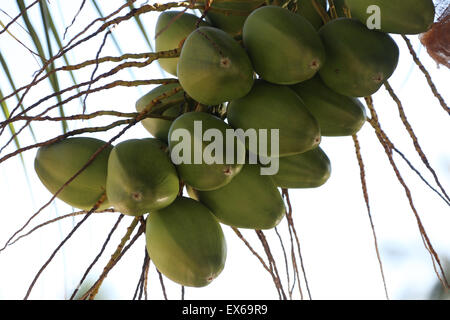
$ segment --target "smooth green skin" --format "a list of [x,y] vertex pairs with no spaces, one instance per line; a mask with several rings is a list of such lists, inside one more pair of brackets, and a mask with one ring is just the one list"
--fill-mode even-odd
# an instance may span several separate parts
[[[35,170],[40,180],[53,195],[87,163],[93,154],[100,148],[107,143],[98,139],[86,137],[75,137],[66,139],[50,145],[40,147],[37,153],[34,164]],[[61,191],[56,197],[73,207],[85,210],[90,210],[105,192],[106,186],[108,157],[113,147],[109,145],[103,151],[98,154],[93,162]],[[99,210],[109,207],[109,203],[107,199],[100,205]]]
[[188,187],[188,193],[193,195],[199,201],[209,208],[221,223],[239,228],[244,228],[260,230],[273,228],[279,224],[285,214],[285,207],[281,195],[270,176],[260,174],[260,166],[256,165],[246,164],[238,175],[227,185],[219,189],[212,191],[198,191]]
[[325,85],[318,75],[313,78],[305,82],[292,86],[292,88],[301,98],[304,102],[307,108],[318,122],[320,127],[322,136],[350,136],[357,133],[365,123],[366,119],[366,114],[364,106],[357,98],[345,96],[337,93],[332,90]]
[[377,31],[370,30],[363,24],[356,19],[340,18],[331,21],[322,27],[319,32],[325,46],[327,55],[327,59],[323,67],[319,70],[319,74],[325,84],[334,91],[343,95],[355,97],[363,97],[372,95],[388,80],[395,70],[398,63],[399,55],[399,49],[393,39],[387,34]]
[[325,61],[325,51],[317,32],[308,20],[301,15],[295,14],[284,8],[273,6],[266,6],[253,11],[246,20],[243,30],[243,41],[252,62],[255,70],[261,78],[272,83],[288,85],[298,83],[309,79],[313,77],[321,67]]
[[112,206],[118,211],[124,214],[134,216],[139,216],[154,210],[163,208],[171,204],[177,197],[179,190],[179,181],[176,170],[169,157],[165,151],[168,147],[159,140],[151,138],[145,139],[133,139],[124,141],[115,146],[110,155],[108,163],[108,174],[106,186],[107,196]]
[[[174,131],[181,128],[186,130],[190,133],[191,141],[191,164],[185,163],[177,165],[177,169],[180,176],[185,183],[190,185],[196,189],[204,191],[217,189],[229,183],[240,171],[245,161],[245,147],[242,147],[243,152],[239,153],[238,144],[242,144],[239,139],[234,139],[234,156],[235,154],[234,164],[207,164],[203,162],[200,164],[194,164],[194,121],[202,121],[203,134],[207,130],[213,128],[220,130],[223,135],[224,147],[223,154],[226,155],[226,149],[232,147],[226,143],[226,129],[231,129],[231,127],[220,119],[210,114],[202,112],[188,112],[177,118],[173,123],[169,131],[169,147],[172,152],[174,147],[180,143],[183,143],[183,139],[176,141],[171,138]],[[202,155],[204,150],[211,142],[207,141],[201,143]]]
[[[172,120],[168,120],[155,118],[148,118],[141,121],[141,122],[145,129],[155,137],[165,142],[168,142],[168,133]],[[166,93],[170,92],[174,89],[181,86],[178,84],[174,83],[172,84],[162,85],[158,86],[137,100],[135,107],[138,112],[142,112],[147,105],[151,103],[152,100]],[[173,95],[161,100],[161,103],[169,105],[168,109],[163,112],[162,115],[172,117],[178,117],[181,113],[181,103],[176,101],[184,98],[184,91],[182,90]]]
[[[240,128],[245,131],[249,129],[269,129],[268,136],[270,137],[270,129],[279,129],[279,156],[286,156],[301,153],[315,148],[321,141],[320,129],[317,122],[308,110],[299,96],[290,87],[271,84],[262,80],[257,80],[252,90],[246,97],[232,101],[228,104],[227,111],[227,116],[229,124],[236,129]],[[268,155],[264,154],[259,154],[263,156],[278,156],[272,153],[270,138],[267,144]],[[256,154],[259,150],[249,150]]]
[[224,267],[227,254],[226,241],[221,227],[208,208],[197,201],[183,197],[178,197],[169,207],[149,213],[146,223],[146,246],[150,258],[160,272],[170,279],[184,286],[197,287],[202,287],[207,285],[220,274]]
[[331,165],[329,159],[322,149],[319,147],[315,149],[298,155],[279,158],[279,172],[271,177],[277,187],[286,188],[315,188],[324,184],[330,176],[331,172]]
[[251,62],[245,50],[228,34],[220,29],[209,27],[200,27],[190,34],[183,46],[180,56],[178,66],[178,76],[181,85],[188,95],[197,101],[205,105],[216,105],[228,101],[239,98],[247,94],[250,90],[254,81],[253,76],[253,71]]
[[[225,1],[215,0],[212,4],[211,9],[207,12],[206,17],[215,27],[219,28],[232,35],[237,35],[242,32],[242,28],[246,19],[251,12],[252,11],[262,5],[266,1],[258,0],[236,1]],[[221,12],[215,11],[213,9],[215,8],[227,10],[235,10],[240,12],[244,12],[249,13],[246,15],[241,14],[235,15],[225,14]]]
[[[199,18],[193,14],[185,13],[180,15],[181,11],[164,11],[159,15],[155,29],[155,35],[158,35],[155,40],[155,47],[156,51],[164,51],[179,48],[185,38],[196,28],[196,24]],[[163,58],[158,59],[160,66],[167,72],[175,76],[177,75],[177,70],[178,58]],[[202,20],[199,24],[201,26],[207,26],[210,24]]]
[[435,8],[432,0],[345,0],[335,0],[336,7],[341,13],[345,4],[350,9],[352,17],[360,21],[365,24],[369,18],[373,13],[367,13],[368,6],[376,5],[380,8],[381,16],[381,27],[380,31],[389,33],[402,34],[417,34],[425,32],[430,28],[434,20],[435,14]]
[[[319,14],[317,12],[312,3],[312,0],[297,0],[297,4],[298,8],[297,14],[299,14],[306,18],[316,29],[318,29],[323,25],[323,21]],[[325,10],[327,7],[327,0],[318,0],[318,2]]]

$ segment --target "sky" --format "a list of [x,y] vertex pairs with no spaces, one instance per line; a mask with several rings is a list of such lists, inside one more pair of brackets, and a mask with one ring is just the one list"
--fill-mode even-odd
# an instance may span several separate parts
[[[302,257],[312,299],[385,299],[384,289],[374,245],[374,239],[361,189],[360,174],[351,137],[333,138],[323,137],[321,146],[331,160],[332,172],[330,179],[321,188],[290,190],[294,220],[301,244]],[[425,299],[438,281],[430,257],[423,244],[416,221],[402,187],[396,178],[385,154],[369,124],[365,124],[358,134],[365,165],[371,211],[389,296],[393,299]],[[394,36],[401,50],[399,66],[389,81],[403,103],[405,111],[422,147],[447,190],[450,185],[450,154],[448,149],[449,125],[447,115],[431,92],[423,75],[413,62],[402,39]],[[103,213],[90,217],[67,243],[40,277],[31,294],[30,299],[67,299],[77,285],[86,268],[99,251],[108,233],[118,217],[118,213]],[[224,272],[208,286],[203,288],[186,288],[186,299],[278,299],[270,276],[229,227],[223,226],[228,246],[228,254]],[[22,299],[35,275],[56,247],[81,218],[75,217],[47,226],[0,252],[0,299]],[[19,157],[0,163],[0,198],[3,205],[0,214],[0,247],[35,212],[51,198],[51,194],[43,187],[33,169],[36,148],[23,153],[26,175]],[[396,158],[401,173],[411,190],[415,206],[433,245],[443,261],[450,256],[448,229],[450,221],[448,206],[419,179],[400,159]],[[145,238],[141,237],[106,278],[99,295],[101,299],[131,299],[138,281],[144,256]],[[382,126],[394,143],[432,183],[432,178],[421,162],[401,121],[395,104],[383,88],[373,98]],[[106,110],[134,112],[134,102],[153,87],[120,87],[89,95],[86,101],[87,111]],[[0,50],[8,62],[17,86],[26,85],[40,66],[26,49],[7,33],[0,35]],[[150,52],[134,22],[130,20],[115,27],[112,31],[125,53]],[[438,68],[420,44],[416,36],[411,36],[412,43],[445,100],[449,101],[449,70],[444,67]],[[51,1],[51,5],[62,34],[79,8],[81,1]],[[125,216],[88,281],[95,281],[133,218]],[[72,65],[95,57],[103,38],[99,36],[72,51],[68,57]],[[88,1],[81,14],[67,32],[64,44],[98,16]],[[72,211],[70,207],[57,200],[32,221],[32,226]],[[46,122],[33,126],[40,142],[61,133],[60,125]],[[131,70],[136,80],[167,77],[154,62],[149,67]],[[286,270],[280,243],[273,229],[266,232],[280,270]],[[152,264],[149,275],[149,299],[163,299],[157,274]],[[24,105],[30,104],[51,92],[47,82],[30,91]],[[14,17],[18,11],[13,1],[0,3],[0,19],[4,24],[8,19],[4,12]],[[128,139],[149,137],[142,125],[136,125],[115,143]],[[101,119],[70,123],[70,129],[106,124],[115,118],[105,117]],[[147,13],[140,17],[146,29],[153,37],[157,13]],[[182,296],[180,286],[165,279],[169,299],[178,299]],[[12,34],[32,49],[29,36],[16,24],[10,29]],[[99,56],[119,55],[113,43],[109,37]],[[83,107],[78,99],[63,106],[68,114],[80,113]],[[243,233],[262,256],[263,251],[253,231],[244,229]],[[285,218],[277,228],[289,251],[290,245]],[[101,3],[104,14],[111,12],[124,2],[116,0]],[[75,74],[80,82],[90,79],[93,67]],[[0,73],[0,87],[5,94],[11,91],[4,73]],[[124,70],[114,78],[101,82],[97,86],[117,79],[130,79],[130,72]],[[34,143],[28,130],[21,135],[23,146]],[[118,132],[112,132],[90,135],[107,141]],[[61,73],[62,86],[71,86],[69,75]],[[41,33],[38,10],[32,10],[32,14]],[[114,64],[104,64],[95,73],[106,72]],[[6,132],[0,139],[1,146],[10,138]],[[306,296],[305,280],[301,278],[302,292]],[[299,298],[299,292],[295,289],[293,298]],[[136,1],[136,7],[144,2]],[[6,152],[13,151],[12,145]]]

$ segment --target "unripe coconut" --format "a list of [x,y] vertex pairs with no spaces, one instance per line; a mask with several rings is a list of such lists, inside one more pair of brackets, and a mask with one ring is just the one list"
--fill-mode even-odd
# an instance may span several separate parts
[[184,43],[178,63],[178,76],[181,85],[188,95],[197,101],[205,105],[216,105],[228,101],[239,98],[247,94],[250,90],[254,80],[251,62],[244,49],[228,34],[220,29],[209,27],[200,27],[190,34]]
[[383,32],[399,34],[417,34],[425,32],[429,30],[434,21],[435,15],[435,7],[432,0],[342,0],[335,0],[335,5],[339,11],[343,11],[344,6],[350,9],[351,17],[357,19],[365,24],[369,23],[375,26],[378,18],[380,23],[378,30]]
[[[147,106],[155,99],[161,95],[171,93],[173,90],[180,89],[177,93],[161,100],[160,103],[167,105],[167,109],[161,114],[164,116],[177,118],[182,112],[183,104],[186,103],[193,105],[193,101],[184,97],[184,92],[178,83],[174,83],[170,84],[162,85],[156,87],[136,101],[136,109],[138,112],[142,112],[146,106]],[[169,120],[157,118],[147,118],[141,121],[141,122],[145,129],[155,137],[165,142],[168,140],[168,131],[173,120]]]
[[220,274],[224,267],[227,253],[226,243],[222,229],[210,210],[197,201],[183,197],[179,197],[168,207],[150,213],[146,222],[146,247],[150,258],[160,272],[173,281],[185,286],[196,287],[202,287],[208,285]]
[[249,16],[245,22],[243,30],[243,41],[256,72],[265,80],[272,83],[286,85],[298,83],[312,78],[322,66],[325,60],[325,52],[318,33],[308,20],[302,16],[280,7],[274,6],[266,6],[253,11]]
[[283,188],[315,188],[323,185],[329,179],[331,172],[331,167],[330,160],[322,149],[320,147],[301,154],[279,158],[279,172],[271,176],[271,177],[276,186]]
[[[210,24],[200,19],[200,23],[198,17],[189,13],[184,13],[181,11],[164,11],[159,16],[156,24],[155,33],[156,38],[155,41],[155,45],[156,51],[162,51],[171,50],[182,47],[183,42],[190,33],[195,30],[197,23],[201,26],[206,26]],[[177,70],[178,58],[161,58],[157,60],[162,68],[169,73],[175,76],[177,75]]]
[[320,127],[322,136],[350,136],[357,133],[362,127],[366,120],[366,114],[364,106],[357,98],[345,96],[335,92],[325,85],[319,76],[315,76],[313,79],[294,85],[291,87],[301,98],[304,102],[306,107],[318,122]]
[[377,91],[394,72],[398,63],[399,55],[399,49],[396,43],[388,34],[377,31],[369,30],[366,26],[356,19],[340,18],[331,21],[322,27],[319,32],[325,46],[327,59],[323,67],[319,70],[319,74],[326,85],[334,91],[343,95],[357,97],[363,97],[372,95]]
[[[105,146],[106,142],[98,139],[87,137],[73,137],[55,143],[50,145],[40,147],[36,155],[34,164],[35,170],[40,180],[49,191],[54,194],[85,165],[98,150]],[[56,197],[74,207],[84,210],[90,210],[97,202],[105,192],[106,186],[108,157],[113,147],[109,145],[97,155],[90,165],[65,187]],[[100,205],[99,209],[106,209],[109,205],[107,200]]]
[[110,155],[108,163],[108,174],[106,186],[107,196],[112,206],[118,211],[124,214],[134,216],[142,215],[151,211],[163,208],[171,204],[177,196],[179,191],[179,181],[176,170],[172,163],[166,151],[167,146],[159,140],[151,138],[145,139],[133,139],[124,141],[115,146]]
[[[323,21],[320,15],[319,15],[312,2],[312,0],[297,0],[297,14],[299,14],[306,18],[316,29],[318,29],[323,25]],[[320,6],[326,10],[327,6],[327,0],[319,0],[317,1]]]
[[267,139],[268,147],[267,146],[268,153],[262,153],[260,149],[256,150],[249,145],[250,151],[261,156],[268,157],[286,156],[301,153],[313,149],[318,146],[321,140],[320,129],[318,123],[305,106],[302,100],[292,89],[287,86],[276,85],[261,80],[257,80],[250,93],[245,97],[231,101],[228,105],[227,110],[227,116],[229,124],[236,129],[240,128],[245,131],[255,129],[268,129],[267,136],[271,136],[271,129],[279,130],[279,149],[278,153],[272,145],[272,139]]
[[[245,147],[239,139],[235,138],[231,140],[226,140],[226,130],[233,129],[220,119],[210,114],[202,112],[188,112],[177,118],[173,123],[169,131],[169,145],[171,152],[172,161],[176,163],[178,171],[182,180],[193,187],[200,190],[213,190],[221,187],[227,184],[239,173],[245,160]],[[204,135],[208,129],[215,130],[219,135],[218,139],[222,139],[223,143],[215,138],[204,139]],[[231,151],[233,155],[231,161],[227,162],[226,156],[231,155]],[[174,157],[179,157],[180,161],[174,160]],[[217,148],[214,147],[214,143],[218,143]],[[209,160],[204,157],[206,154]],[[213,158],[217,155],[217,159]]]
[[[242,32],[242,28],[246,19],[251,12],[266,2],[263,0],[246,0],[242,1],[236,0],[214,0],[206,15],[206,17],[214,26],[223,30],[232,35],[237,35]],[[220,11],[222,10],[225,10],[229,12]]]
[[227,185],[219,189],[211,191],[199,191],[188,187],[188,193],[193,197],[208,207],[221,223],[239,228],[260,229],[271,229],[278,225],[284,216],[285,212],[285,208],[283,200],[278,190],[270,176],[260,174],[260,166],[256,164],[246,164],[238,175]]

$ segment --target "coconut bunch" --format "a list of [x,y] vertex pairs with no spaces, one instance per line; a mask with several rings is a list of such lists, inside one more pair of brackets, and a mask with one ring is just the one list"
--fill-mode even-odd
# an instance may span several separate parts
[[[105,142],[89,137],[70,138],[41,148],[36,157],[35,166],[38,176],[51,193],[55,193],[90,160],[91,164],[58,194],[58,198],[74,207],[89,210],[105,195],[100,208],[111,207],[126,215],[146,217],[147,252],[159,271],[181,285],[200,287],[209,284],[224,268],[227,250],[222,225],[259,230],[275,228],[284,217],[286,209],[279,188],[317,188],[327,182],[331,172],[330,160],[320,146],[323,137],[355,135],[366,121],[365,109],[359,99],[376,93],[395,71],[400,51],[389,33],[416,34],[427,31],[433,23],[434,9],[432,0],[334,0],[335,8],[329,8],[340,15],[339,19],[325,19],[327,4],[325,0],[278,1],[280,6],[266,4],[262,0],[239,1],[215,1],[206,3],[201,17],[181,11],[167,11],[160,14],[155,30],[157,51],[180,49],[180,57],[159,59],[160,66],[168,73],[177,77],[180,82],[155,87],[136,102],[136,110],[143,113],[154,99],[165,96],[160,102],[165,107],[161,118],[146,118],[140,122],[151,136],[124,141],[114,146],[105,146]],[[278,141],[257,134],[254,143],[236,136],[211,146],[220,136],[225,137],[230,130],[277,132]],[[368,28],[368,21],[374,17],[368,7],[381,9],[380,29]],[[271,161],[276,161],[279,168],[270,174],[262,174]],[[206,138],[198,135],[197,128],[200,123],[203,132],[215,133]],[[195,161],[196,156],[210,154],[210,161]],[[231,161],[214,161],[219,155],[230,155]],[[255,164],[249,161],[252,157],[258,159]],[[189,197],[183,196],[184,186]]]

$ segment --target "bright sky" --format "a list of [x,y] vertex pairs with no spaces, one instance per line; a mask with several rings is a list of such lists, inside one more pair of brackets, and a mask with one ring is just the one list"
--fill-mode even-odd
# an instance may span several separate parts
[[[374,241],[360,185],[359,170],[351,137],[339,138],[323,138],[321,146],[331,160],[332,176],[321,188],[290,191],[294,218],[300,240],[306,274],[313,299],[385,299],[384,290],[374,246]],[[414,215],[405,195],[370,125],[366,124],[358,135],[361,143],[372,212],[389,295],[395,299],[425,299],[437,281],[430,256],[423,245]],[[404,104],[405,111],[432,166],[437,172],[446,190],[450,189],[450,154],[448,148],[449,129],[448,116],[433,96],[422,73],[414,64],[401,38],[394,36],[401,49],[400,63],[390,82]],[[31,295],[30,299],[63,299],[69,297],[87,267],[99,251],[118,214],[105,213],[90,217],[58,254],[39,279]],[[186,299],[278,299],[270,276],[229,227],[223,226],[229,250],[225,270],[210,286],[200,289],[186,288]],[[81,218],[77,217],[47,226],[0,253],[0,299],[22,299],[37,272],[56,247]],[[0,215],[0,247],[35,212],[52,197],[40,183],[32,167],[36,149],[23,153],[27,177],[17,156],[0,164],[0,193],[3,206]],[[419,179],[400,159],[396,158],[403,176],[411,189],[415,205],[433,245],[443,261],[450,256],[448,229],[450,221],[448,206]],[[111,299],[130,299],[133,295],[141,270],[144,252],[144,239],[142,236],[104,281],[100,298]],[[434,181],[421,162],[399,118],[395,103],[391,99],[383,88],[373,98],[382,126],[398,148],[404,152],[429,181]],[[39,66],[28,51],[5,32],[0,37],[0,50],[8,62],[18,87],[27,84]],[[152,87],[132,88],[119,87],[88,96],[87,111],[106,110],[133,112],[135,101]],[[133,21],[118,25],[113,32],[124,53],[137,53],[150,51]],[[419,44],[417,37],[410,37],[423,62],[446,101],[450,101],[448,68],[438,68]],[[77,11],[81,1],[51,1],[51,5],[61,36]],[[92,271],[90,280],[95,281],[132,220],[126,217],[110,242],[103,257]],[[72,64],[94,58],[102,40],[100,36],[73,51],[68,57]],[[68,32],[64,44],[84,28],[97,14],[89,2]],[[39,215],[31,226],[70,212],[71,208],[57,200]],[[45,122],[33,126],[40,142],[61,133],[60,125]],[[265,231],[275,255],[279,270],[285,275],[284,259],[275,231]],[[136,79],[163,78],[156,62],[149,67],[132,70]],[[162,294],[156,272],[152,264],[149,281],[150,299],[162,299]],[[51,92],[46,82],[30,92],[25,102],[26,107]],[[0,19],[5,25],[9,20],[4,12],[16,17],[18,10],[13,1],[2,1]],[[136,125],[117,141],[149,136],[142,126]],[[70,129],[106,124],[115,119],[106,118],[70,124]],[[158,13],[148,13],[140,17],[152,37]],[[28,47],[33,48],[28,35],[17,25],[9,30]],[[169,298],[178,299],[181,293],[180,286],[165,280]],[[103,13],[110,13],[125,1],[111,0],[102,2]],[[65,105],[67,115],[81,112],[80,100],[75,100]],[[254,232],[248,230],[243,233],[260,253],[264,254]],[[100,55],[119,55],[110,37]],[[289,237],[284,219],[278,229],[290,251]],[[0,72],[0,87],[5,95],[11,91],[5,75]],[[42,32],[38,9],[34,8],[31,13],[38,32]],[[20,138],[23,146],[34,143],[28,131],[24,131]],[[89,80],[93,68],[76,74],[78,81]],[[99,85],[117,79],[130,79],[130,73],[125,71]],[[118,133],[118,129],[109,133],[91,135],[106,140]],[[72,85],[67,74],[61,74],[60,81],[64,87]],[[103,73],[114,65],[110,64],[100,68],[95,74]],[[0,139],[1,146],[10,138],[6,131]],[[304,295],[305,282],[301,280]],[[4,154],[14,150],[11,146]],[[136,1],[136,7],[144,2]]]

